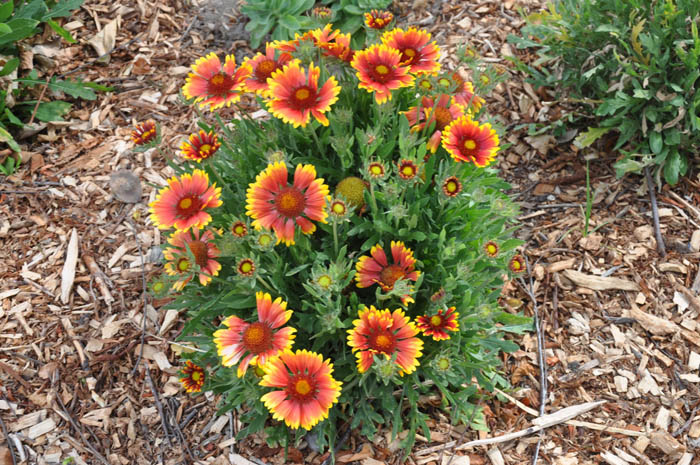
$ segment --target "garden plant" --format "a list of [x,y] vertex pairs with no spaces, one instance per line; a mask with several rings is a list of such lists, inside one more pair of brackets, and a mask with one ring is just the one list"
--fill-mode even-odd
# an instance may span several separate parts
[[[453,421],[485,430],[486,422],[477,400],[496,386],[508,387],[500,373],[500,352],[518,349],[505,333],[528,330],[530,319],[502,310],[498,294],[509,274],[525,271],[524,259],[514,251],[520,242],[511,237],[517,210],[504,192],[509,187],[489,165],[500,151],[499,137],[484,110],[486,87],[475,86],[454,70],[441,69],[439,47],[423,29],[388,29],[387,12],[369,11],[365,18],[369,41],[360,49],[351,48],[351,36],[328,25],[288,40],[266,43],[265,50],[237,64],[234,57],[211,54],[196,60],[181,92],[201,114],[200,129],[181,144],[182,162],[171,164],[176,172],[150,205],[152,222],[168,234],[163,273],[150,279],[153,295],[174,297],[168,307],[180,310],[186,321],[180,338],[188,344],[181,379],[188,392],[212,391],[223,394],[220,410],[236,409],[244,426],[238,437],[262,431],[269,444],[292,445],[310,430],[322,450],[351,428],[370,438],[381,428],[396,435],[407,428],[402,445],[409,450],[420,427],[428,437],[427,415],[436,408],[446,410]],[[150,121],[137,126],[132,139],[142,149],[160,145],[157,125]],[[270,116],[255,119],[239,103],[243,94],[253,95]],[[236,107],[236,118],[224,119],[224,108]],[[439,400],[426,400],[425,393],[439,393]]]

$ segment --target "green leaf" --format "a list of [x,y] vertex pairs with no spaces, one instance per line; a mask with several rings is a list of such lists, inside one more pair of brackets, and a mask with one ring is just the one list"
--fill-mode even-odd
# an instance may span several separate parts
[[6,143],[10,148],[16,152],[20,152],[21,150],[19,146],[11,135],[8,131],[1,127],[0,128],[0,142]]
[[361,9],[354,5],[348,5],[343,8],[344,11],[353,15],[363,15],[363,11]]
[[12,32],[12,30],[8,25],[4,23],[0,23],[0,34],[5,35],[3,34],[8,34]]
[[42,21],[46,21],[52,18],[61,17],[65,17],[70,15],[72,11],[76,10],[83,4],[84,0],[59,0],[53,8],[41,18]]
[[588,147],[605,134],[610,131],[611,128],[588,128],[588,130],[579,134],[575,139],[574,143],[577,147],[582,148]]
[[292,15],[287,14],[280,17],[279,20],[280,25],[288,29],[293,32],[299,31],[301,26],[297,18]]
[[[39,104],[35,117],[39,120],[44,122],[57,121],[63,121],[62,116],[66,114],[71,108],[71,104],[64,101],[52,101],[50,102],[43,102]],[[33,102],[32,107],[33,105],[37,102]]]
[[0,71],[0,77],[9,75],[11,73],[18,67],[19,63],[19,58],[15,57],[6,62],[6,63]]
[[[74,98],[80,98],[88,100],[96,100],[96,95],[89,86],[86,85],[80,81],[70,81],[72,80],[65,81],[52,78],[49,84],[49,88],[54,91],[62,92]],[[34,78],[25,78],[16,80],[19,82],[35,86],[47,84],[45,81]]]
[[11,43],[16,42],[31,36],[39,32],[36,27],[39,23],[38,21],[31,19],[17,18],[5,23],[11,28],[11,32],[3,34],[0,34],[0,46]]
[[677,151],[673,151],[667,159],[664,165],[664,178],[669,184],[674,185],[678,182],[679,176],[681,175],[682,163],[682,157]]
[[661,133],[660,133],[654,131],[649,134],[649,144],[651,151],[655,154],[659,154],[663,148],[663,142]]
[[7,20],[11,16],[14,9],[14,4],[13,0],[9,0],[9,1],[0,5],[0,22],[3,22]]
[[75,43],[77,42],[68,31],[63,28],[57,23],[53,20],[49,19],[47,23],[56,33],[69,43]]
[[4,113],[10,123],[15,125],[19,127],[23,127],[24,125],[21,120],[14,115],[9,108],[4,108]]

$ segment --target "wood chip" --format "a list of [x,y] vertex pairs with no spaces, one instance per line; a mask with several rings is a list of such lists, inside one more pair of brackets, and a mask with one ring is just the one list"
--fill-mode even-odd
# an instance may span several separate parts
[[636,305],[632,305],[630,312],[630,316],[638,321],[640,325],[655,335],[665,335],[677,333],[680,329],[680,327],[674,323],[665,319],[641,311]]
[[673,458],[678,457],[685,452],[685,447],[667,432],[656,431],[651,433],[650,437],[651,443],[666,454]]
[[627,392],[628,388],[628,379],[622,376],[616,376],[614,377],[614,381],[615,387],[617,392],[623,393]]
[[590,275],[574,270],[569,269],[563,271],[563,275],[579,286],[595,290],[619,290],[638,291],[639,287],[637,284],[631,281],[613,277],[605,277]]
[[694,454],[690,453],[685,453],[680,459],[677,464],[678,465],[690,465],[693,458],[694,458]]
[[612,452],[604,452],[601,454],[601,458],[607,463],[611,465],[629,465],[629,463],[616,455],[611,453]]
[[56,427],[55,421],[51,418],[47,418],[47,419],[33,426],[28,430],[27,435],[32,440],[37,438],[49,432],[53,431]]
[[659,429],[667,432],[670,421],[670,411],[662,406],[659,410],[657,416],[655,420],[655,426]]
[[501,452],[498,448],[491,448],[487,453],[487,455],[493,465],[505,465],[504,457],[503,456]]
[[70,293],[74,282],[78,255],[78,235],[76,229],[73,227],[70,237],[66,252],[65,261],[61,275],[61,301],[65,304],[69,303]]

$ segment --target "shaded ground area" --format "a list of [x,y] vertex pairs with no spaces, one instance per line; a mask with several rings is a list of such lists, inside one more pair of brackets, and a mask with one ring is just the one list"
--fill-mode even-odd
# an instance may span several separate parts
[[[65,123],[48,125],[33,143],[25,141],[27,162],[14,177],[0,179],[0,395],[0,416],[9,433],[0,437],[0,463],[12,463],[6,437],[10,437],[23,463],[59,463],[72,456],[75,463],[294,463],[321,464],[327,457],[313,451],[305,441],[287,452],[266,446],[259,436],[237,443],[231,438],[240,427],[235,414],[217,416],[215,397],[185,395],[177,380],[179,346],[173,342],[183,325],[176,312],[160,309],[167,302],[142,300],[142,280],[158,270],[160,234],[148,221],[147,205],[172,172],[159,152],[134,153],[128,136],[134,123],[151,117],[162,123],[164,143],[176,151],[182,138],[195,128],[196,114],[179,103],[178,93],[192,61],[206,53],[235,53],[237,60],[252,53],[244,42],[243,22],[228,2],[201,3],[129,1],[116,4],[90,1],[71,19],[78,44],[64,47],[54,58],[59,74],[81,67],[75,74],[115,88],[97,102],[78,102]],[[606,403],[544,432],[486,446],[459,447],[468,441],[489,438],[529,428],[539,413],[541,400],[536,333],[521,338],[519,351],[504,358],[504,369],[515,390],[484,402],[491,433],[478,433],[450,426],[449,419],[434,411],[430,441],[421,435],[408,463],[444,464],[454,454],[453,464],[530,463],[540,440],[539,462],[565,465],[596,463],[694,464],[700,430],[698,376],[700,364],[698,252],[700,214],[697,178],[659,192],[661,223],[669,251],[665,258],[657,255],[646,188],[639,177],[615,178],[606,140],[589,152],[579,154],[570,137],[558,141],[549,135],[529,136],[522,124],[546,124],[571,110],[543,91],[532,89],[502,56],[515,54],[504,40],[523,24],[517,9],[539,8],[537,0],[450,2],[396,1],[393,9],[402,23],[424,26],[444,48],[448,67],[458,45],[469,43],[491,64],[511,70],[512,76],[488,98],[490,110],[508,130],[503,140],[511,145],[500,155],[499,166],[523,208],[518,236],[524,240],[532,278],[507,284],[502,304],[531,315],[536,308],[541,319],[547,379],[544,413],[601,399]],[[339,456],[339,463],[395,463],[400,457],[387,431],[368,442],[351,434]],[[111,196],[110,176],[119,169],[132,170],[142,182],[141,202],[128,205]],[[585,156],[594,156],[589,176],[594,197],[588,234],[584,236]],[[95,63],[96,52],[87,42],[94,38],[117,45],[107,65]],[[61,289],[70,250],[78,252],[72,291]]]

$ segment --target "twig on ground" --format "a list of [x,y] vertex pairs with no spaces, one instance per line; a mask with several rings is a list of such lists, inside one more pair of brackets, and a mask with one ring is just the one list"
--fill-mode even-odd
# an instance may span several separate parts
[[644,464],[649,465],[655,465],[646,455],[638,451],[633,447],[629,447],[627,450],[633,455],[642,461]]
[[666,253],[665,246],[662,234],[661,234],[659,218],[658,206],[655,193],[655,187],[648,166],[645,169],[645,173],[651,204],[654,228],[657,244],[657,251],[661,257],[665,257]]
[[188,456],[195,462],[196,458],[193,454],[190,448],[186,438],[184,434],[180,428],[176,418],[176,409],[170,406],[170,401],[176,402],[174,398],[170,398],[165,401],[165,405],[168,411],[168,413],[173,420],[171,426],[175,433],[175,435],[182,446],[185,450]]
[[46,80],[45,84],[43,86],[39,96],[33,110],[29,122],[27,123],[30,127],[32,125],[37,112],[39,106],[43,98],[48,87],[50,81],[53,76],[53,72],[51,72]]
[[154,398],[154,400],[156,407],[161,419],[161,423],[163,428],[166,441],[168,446],[171,448],[172,444],[170,440],[171,433],[168,427],[168,422],[164,412],[163,407],[156,389],[150,374],[150,366],[145,362],[145,372],[147,380]]
[[17,461],[13,445],[10,437],[4,422],[1,416],[0,417],[0,428],[1,428],[9,449],[12,462],[13,465],[17,465]]
[[137,230],[135,226],[129,218],[125,218],[130,227],[136,243],[141,260],[141,264],[142,296],[143,303],[142,308],[142,328],[141,341],[139,354],[132,370],[132,376],[135,374],[143,357],[146,332],[147,308],[147,287],[145,273],[145,268],[146,262],[138,236]]
[[340,439],[335,446],[331,454],[323,461],[321,465],[328,465],[334,462],[335,457],[338,452],[347,440],[350,434],[351,430],[348,424],[348,426],[343,434]]
[[675,431],[671,433],[672,438],[673,437],[677,437],[678,436],[686,430],[691,424],[693,420],[698,409],[698,407],[695,407],[691,412],[689,416],[687,421],[680,427]]

